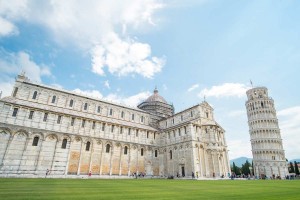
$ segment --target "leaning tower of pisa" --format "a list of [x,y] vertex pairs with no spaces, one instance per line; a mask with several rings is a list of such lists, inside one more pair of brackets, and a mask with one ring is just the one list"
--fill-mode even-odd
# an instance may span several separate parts
[[250,89],[246,92],[248,99],[246,103],[247,113],[248,118],[249,132],[251,141],[253,160],[254,174],[257,176],[268,176],[266,177],[279,176],[284,177],[288,173],[285,155],[283,148],[281,136],[275,109],[274,104],[274,100],[268,96],[268,91],[266,87],[258,87]]

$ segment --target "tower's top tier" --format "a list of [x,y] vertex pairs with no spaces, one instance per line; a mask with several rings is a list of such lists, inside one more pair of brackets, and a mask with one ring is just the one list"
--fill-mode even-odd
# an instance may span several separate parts
[[248,100],[253,100],[257,99],[268,98],[268,89],[265,87],[258,87],[250,89],[246,92]]

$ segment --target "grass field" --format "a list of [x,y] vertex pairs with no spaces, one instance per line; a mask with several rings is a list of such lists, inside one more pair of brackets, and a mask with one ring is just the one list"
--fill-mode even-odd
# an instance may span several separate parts
[[62,199],[66,200],[89,199],[175,199],[237,199],[241,200],[248,199],[300,199],[300,180],[295,180],[290,181],[286,180],[247,180],[243,181],[239,180],[207,181],[185,180],[144,179],[119,180],[105,179],[16,179],[0,179],[0,200],[19,199]]

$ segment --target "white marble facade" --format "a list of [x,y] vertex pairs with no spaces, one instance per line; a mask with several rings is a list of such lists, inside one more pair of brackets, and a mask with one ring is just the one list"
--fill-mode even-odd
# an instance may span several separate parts
[[251,140],[252,152],[253,156],[254,174],[258,177],[278,177],[276,176],[284,177],[288,174],[288,170],[279,127],[274,104],[274,100],[268,96],[268,91],[266,87],[257,87],[251,89],[247,91],[247,95],[248,99],[246,105],[248,119],[249,131]]
[[44,177],[48,169],[51,177],[75,177],[79,175],[87,175],[90,171],[94,177],[127,177],[134,173],[143,173],[147,176],[157,177],[176,176],[191,177],[192,172],[200,178],[227,176],[230,172],[227,145],[225,139],[225,132],[220,125],[215,122],[212,108],[206,101],[166,118],[160,118],[147,111],[138,108],[134,108],[80,95],[75,93],[30,82],[24,75],[18,75],[11,96],[2,98],[0,102],[0,177]]

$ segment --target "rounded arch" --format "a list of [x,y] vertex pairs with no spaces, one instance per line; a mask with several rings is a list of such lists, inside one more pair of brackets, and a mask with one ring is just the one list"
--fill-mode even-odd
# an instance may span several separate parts
[[48,134],[50,135],[46,135],[45,140],[46,141],[50,141],[54,140],[58,141],[58,136],[55,134]]

